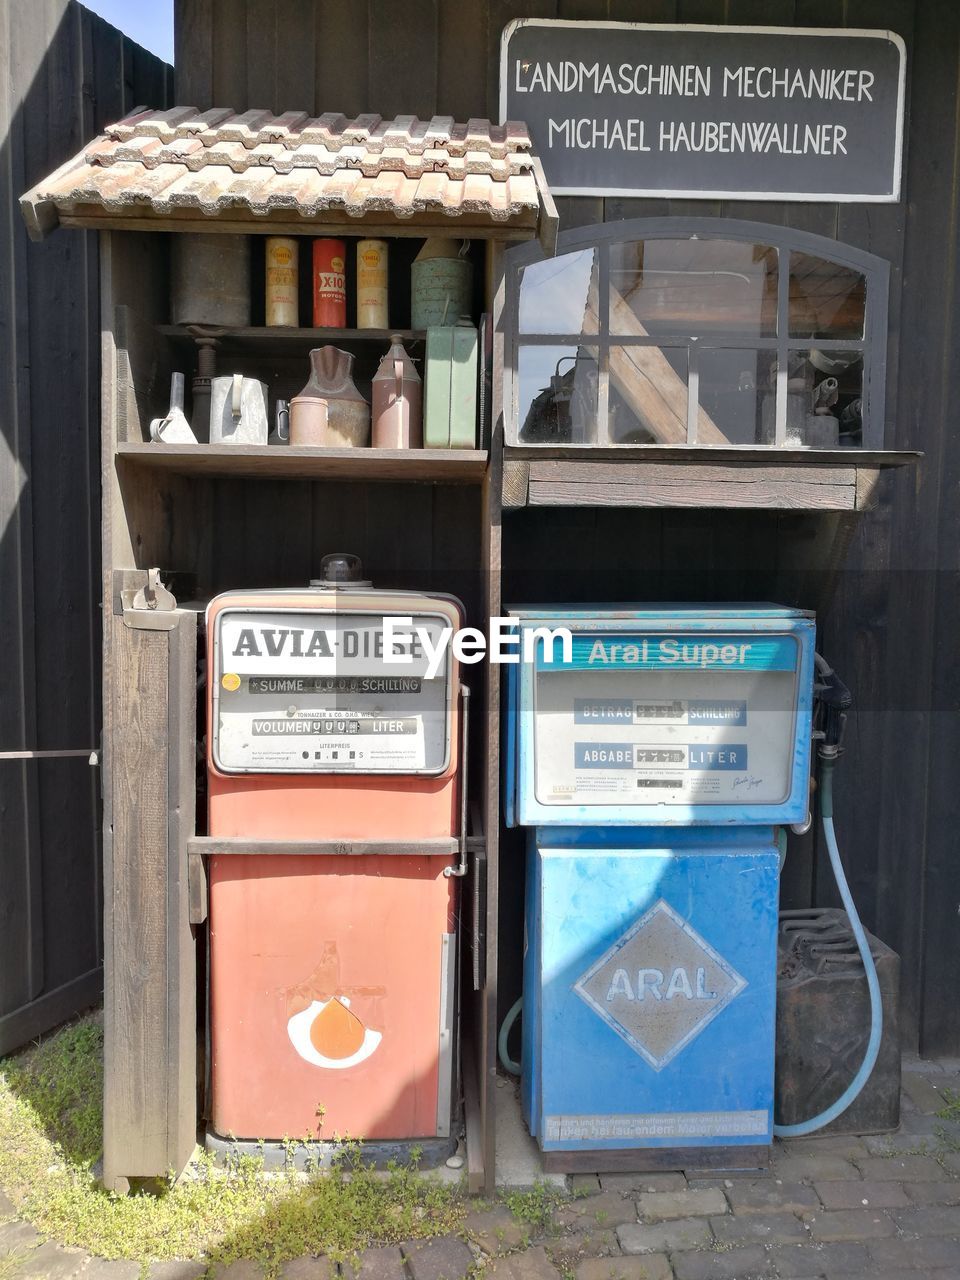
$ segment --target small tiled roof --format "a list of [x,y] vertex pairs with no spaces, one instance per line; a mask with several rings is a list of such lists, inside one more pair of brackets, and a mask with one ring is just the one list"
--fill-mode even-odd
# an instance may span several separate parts
[[552,210],[538,162],[532,155],[526,125],[512,121],[500,126],[479,118],[458,124],[450,117],[384,119],[374,114],[348,119],[339,113],[310,117],[304,112],[208,110],[182,106],[160,111],[138,107],[20,199],[31,234],[39,238],[59,223],[88,226],[155,225],[162,219],[165,230],[211,218],[232,224],[257,220],[288,225],[303,220],[384,225],[413,219],[458,230],[457,223],[488,227],[488,233],[536,234],[543,196]]

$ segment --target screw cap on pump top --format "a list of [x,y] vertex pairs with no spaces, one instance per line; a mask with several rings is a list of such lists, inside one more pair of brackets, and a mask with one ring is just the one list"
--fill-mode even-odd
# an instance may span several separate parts
[[321,561],[321,577],[309,579],[310,588],[346,590],[372,587],[372,580],[363,577],[363,568],[361,558],[351,553],[338,552],[325,555]]

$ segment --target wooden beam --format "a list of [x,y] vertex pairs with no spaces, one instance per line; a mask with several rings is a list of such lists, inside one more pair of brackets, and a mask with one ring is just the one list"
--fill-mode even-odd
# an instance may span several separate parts
[[118,445],[116,456],[120,466],[171,471],[184,475],[232,477],[272,477],[294,479],[345,479],[392,482],[403,481],[433,483],[481,483],[487,466],[487,452],[482,450],[426,449],[386,450],[368,448],[329,448],[302,446],[242,445],[170,445],[152,442],[134,441]]
[[122,619],[108,614],[112,671],[108,718],[112,821],[106,831],[105,886],[106,951],[105,956],[104,1185],[121,1190],[131,1177],[157,1177],[185,1166],[196,1140],[196,952],[189,922],[187,836],[195,830],[196,655],[197,619],[192,612],[176,611],[177,627],[168,631],[141,631],[125,626]]
[[[537,216],[534,211],[517,219],[500,222],[440,214],[421,214],[414,218],[392,221],[379,212],[347,218],[342,212],[320,213],[310,218],[290,216],[288,210],[278,210],[275,214],[243,216],[234,209],[228,215],[202,216],[191,210],[158,215],[133,205],[129,214],[109,214],[99,205],[77,205],[70,209],[60,208],[58,213],[60,225],[89,229],[164,232],[186,232],[279,235],[318,235],[317,227],[326,235],[422,239],[427,234],[440,232],[459,239],[488,239],[502,241],[528,241],[537,236]],[[36,208],[36,230],[41,233],[41,219],[50,216],[41,212],[41,202],[34,199],[30,208]]]
[[250,856],[387,856],[450,857],[458,851],[458,839],[451,837],[430,837],[419,840],[397,841],[382,840],[362,841],[325,840],[305,841],[272,841],[233,837],[193,836],[187,839],[187,855],[224,856],[229,855]]

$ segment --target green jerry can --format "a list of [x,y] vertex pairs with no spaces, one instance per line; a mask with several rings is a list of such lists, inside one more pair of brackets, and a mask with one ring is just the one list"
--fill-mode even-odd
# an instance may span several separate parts
[[423,443],[425,448],[456,448],[471,449],[476,448],[478,371],[478,330],[465,318],[461,318],[455,325],[428,327],[426,343]]

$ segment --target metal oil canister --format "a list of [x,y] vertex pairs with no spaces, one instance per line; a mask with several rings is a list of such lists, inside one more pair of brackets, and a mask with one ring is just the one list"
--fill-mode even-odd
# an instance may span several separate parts
[[250,323],[250,260],[249,237],[242,235],[180,233],[172,237],[172,282],[171,317],[174,324],[213,325],[227,327],[247,327]]
[[267,237],[265,249],[265,324],[269,327],[297,327],[299,320],[298,297],[298,242],[295,238],[279,237]]
[[362,240],[357,245],[357,328],[362,329],[384,329],[389,326],[388,311],[388,244],[382,240]]
[[430,237],[424,244],[411,268],[411,325],[417,330],[440,325],[455,325],[461,315],[470,315],[472,307],[473,266],[464,253],[469,242]]
[[346,328],[345,244],[342,240],[322,238],[314,240],[312,261],[313,269],[312,291],[313,297],[313,323],[314,327]]
[[451,326],[433,326],[427,329],[424,417],[424,445],[428,448],[476,448],[477,419],[478,332],[464,317],[456,324]]
[[[777,1123],[792,1125],[824,1110],[838,1098],[861,1063],[870,1033],[870,1004],[864,967],[845,912],[836,908],[781,911],[779,925],[777,994],[775,1116]],[[899,956],[876,937],[867,933],[880,984],[883,1013],[883,1032],[879,1055],[870,1079],[850,1107],[820,1132],[824,1134],[860,1134],[892,1131],[899,1126],[901,1064],[899,1034]]]

